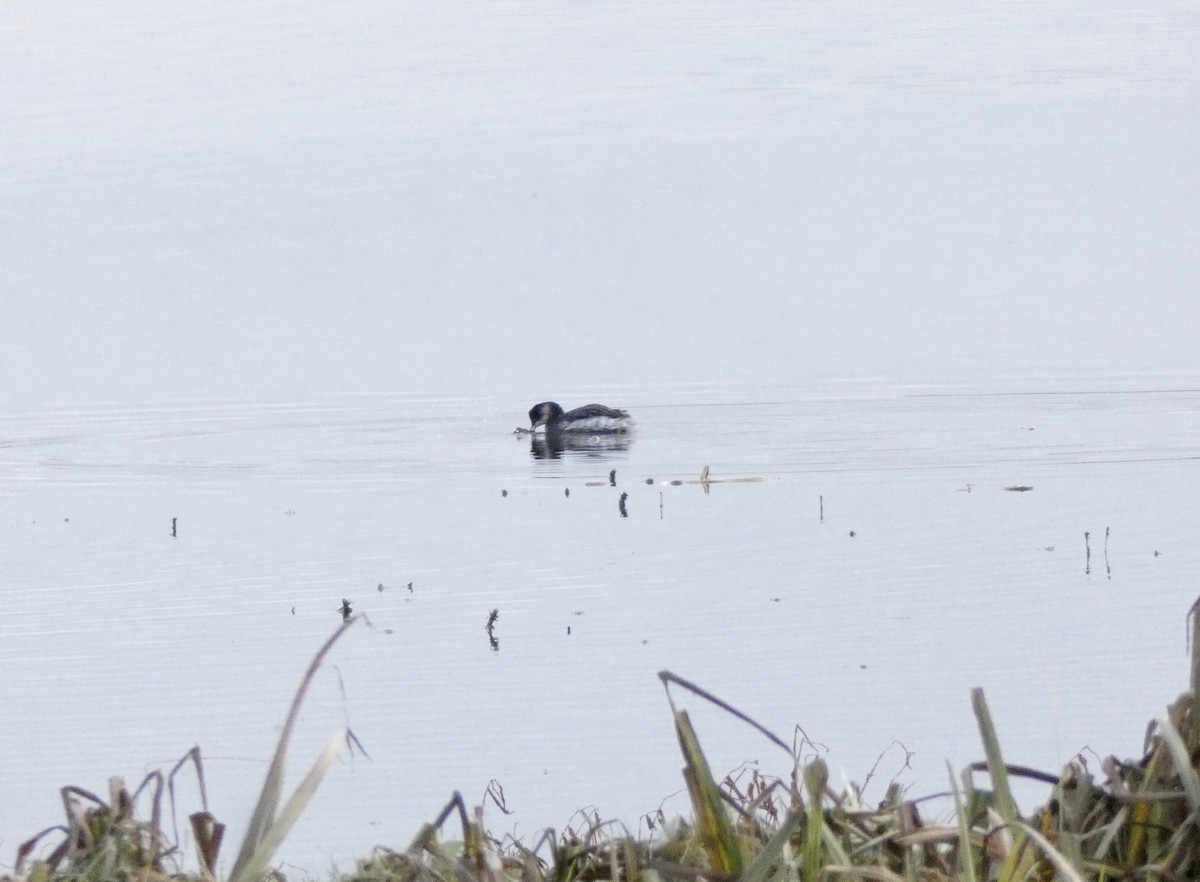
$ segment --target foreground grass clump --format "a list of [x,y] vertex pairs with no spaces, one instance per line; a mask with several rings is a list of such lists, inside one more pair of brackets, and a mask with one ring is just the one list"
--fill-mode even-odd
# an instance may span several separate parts
[[[471,813],[459,795],[403,849],[377,848],[339,882],[699,882],[814,882],[818,880],[964,880],[1175,880],[1200,879],[1200,654],[1193,644],[1191,688],[1148,728],[1144,757],[1138,762],[1102,761],[1103,782],[1094,783],[1082,758],[1075,759],[1057,776],[1005,764],[982,690],[971,693],[985,759],[956,776],[948,769],[948,789],[932,794],[952,806],[949,823],[931,823],[919,810],[925,799],[909,799],[894,785],[880,805],[864,805],[857,786],[834,792],[823,760],[799,761],[799,752],[731,706],[678,676],[662,672],[684,761],[683,774],[694,812],[692,821],[656,819],[654,836],[646,839],[593,817],[559,834],[549,830],[531,843],[496,839],[484,830],[480,808]],[[99,882],[103,880],[216,880],[224,828],[208,811],[199,751],[194,749],[167,775],[152,773],[132,794],[115,778],[107,801],[74,786],[63,789],[66,823],[43,831],[20,846],[13,871],[3,882]],[[317,653],[298,691],[258,804],[227,880],[235,882],[283,877],[267,865],[338,751],[356,739],[347,729],[338,732],[295,794],[277,813],[288,740],[307,687],[331,646],[353,622],[352,618]],[[672,689],[715,704],[742,720],[788,754],[791,760],[788,777],[713,778],[686,711],[676,707]],[[190,761],[200,782],[201,810],[189,817],[199,871],[184,875],[177,835],[169,835],[163,817],[164,793],[174,809],[173,780]],[[1020,817],[1009,786],[1011,775],[1030,776],[1053,786],[1049,803],[1029,817]],[[974,772],[987,772],[991,789],[975,788]],[[50,853],[34,858],[36,849],[58,837]],[[1200,603],[1191,610],[1192,626],[1200,624]]]

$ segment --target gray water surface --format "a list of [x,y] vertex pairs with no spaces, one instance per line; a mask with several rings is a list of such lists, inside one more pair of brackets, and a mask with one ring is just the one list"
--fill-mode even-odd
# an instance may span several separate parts
[[[11,786],[31,797],[9,826],[24,831],[30,809],[53,820],[57,784],[100,787],[107,772],[134,776],[200,742],[218,815],[246,812],[305,659],[337,624],[343,597],[373,625],[348,636],[315,688],[294,761],[299,766],[340,723],[348,722],[369,752],[335,768],[287,854],[311,871],[383,843],[400,844],[458,788],[475,803],[494,777],[516,815],[492,818],[499,831],[530,832],[591,804],[632,824],[680,788],[677,750],[657,672],[666,667],[716,691],[789,739],[796,723],[855,781],[888,749],[879,774],[918,784],[980,756],[966,693],[984,685],[1013,760],[1053,770],[1081,749],[1135,753],[1141,727],[1185,682],[1181,627],[1196,562],[1198,392],[1025,394],[903,393],[856,397],[804,397],[780,388],[769,402],[705,402],[711,391],[673,390],[661,401],[629,392],[640,429],[627,450],[539,459],[509,425],[523,412],[472,399],[328,399],[300,405],[245,403],[33,413],[5,420],[6,592],[3,699],[21,723],[9,728]],[[744,727],[699,707],[695,712],[717,770],[758,758],[766,771],[786,772],[788,760]],[[484,628],[491,609],[500,611],[493,650]],[[717,484],[696,482],[704,464]]]

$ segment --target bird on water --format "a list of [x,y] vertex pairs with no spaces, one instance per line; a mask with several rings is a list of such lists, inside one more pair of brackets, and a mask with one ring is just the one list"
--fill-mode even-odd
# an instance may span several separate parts
[[612,408],[597,404],[590,404],[564,412],[563,408],[555,402],[543,402],[533,406],[529,412],[532,433],[543,427],[547,434],[562,433],[621,434],[631,432],[634,422],[626,411]]

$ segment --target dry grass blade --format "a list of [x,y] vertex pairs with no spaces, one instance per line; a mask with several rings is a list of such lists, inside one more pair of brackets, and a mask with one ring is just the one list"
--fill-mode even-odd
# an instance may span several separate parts
[[[1188,631],[1190,660],[1191,718],[1200,722],[1200,639],[1196,639],[1200,631],[1200,598],[1197,599],[1188,611]],[[1193,750],[1200,746],[1200,725],[1190,727],[1189,732],[1188,745]]]
[[[258,801],[250,819],[246,833],[230,876],[230,882],[253,882],[258,878],[249,871],[252,866],[264,867],[274,850],[264,856],[263,844],[269,841],[274,842],[277,848],[283,837],[273,835],[273,827],[277,824],[276,810],[282,791],[287,751],[306,694],[318,670],[332,648],[345,632],[359,620],[360,616],[352,616],[345,621],[323,645],[314,656],[300,683],[291,705],[288,716],[282,731]],[[346,733],[339,733],[343,744]],[[314,769],[322,763],[320,759]]]
[[754,728],[786,752],[789,756],[793,753],[791,747],[779,737],[745,713],[739,710],[698,685],[669,671],[663,670],[658,675],[668,692],[668,699],[674,710],[674,704],[670,697],[669,686],[673,683],[706,700]]
[[219,822],[207,811],[193,813],[189,818],[199,858],[201,871],[206,879],[214,879],[217,859],[225,830],[225,825]]

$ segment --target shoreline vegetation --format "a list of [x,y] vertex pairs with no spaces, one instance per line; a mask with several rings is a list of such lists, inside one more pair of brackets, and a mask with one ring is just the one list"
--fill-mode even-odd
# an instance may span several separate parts
[[[864,804],[858,784],[835,793],[823,759],[801,759],[802,752],[705,689],[669,672],[661,672],[684,763],[683,773],[693,812],[691,819],[657,818],[651,837],[633,837],[623,825],[592,818],[559,834],[549,828],[530,842],[495,838],[483,828],[481,808],[470,808],[456,791],[438,818],[423,826],[405,848],[378,847],[351,870],[330,876],[337,882],[753,882],[812,882],[816,880],[1010,882],[1017,880],[1185,880],[1200,876],[1200,653],[1192,639],[1189,689],[1147,726],[1143,758],[1133,761],[1104,758],[1097,783],[1080,755],[1056,775],[1005,763],[982,688],[972,690],[971,700],[985,759],[956,774],[947,764],[946,785],[923,797],[911,798],[895,783],[877,806]],[[193,748],[167,773],[153,772],[131,793],[120,778],[111,779],[108,800],[76,786],[61,789],[66,818],[19,844],[12,869],[0,882],[101,882],[107,880],[260,882],[287,878],[270,862],[341,750],[362,748],[348,727],[335,732],[294,793],[284,799],[282,783],[289,742],[309,686],[332,647],[361,617],[352,616],[317,650],[297,690],[253,814],[228,872],[222,850],[226,827],[208,811],[201,750]],[[684,699],[712,703],[757,731],[792,758],[787,778],[769,778],[753,768],[748,776],[713,777],[687,713],[677,705]],[[187,818],[194,844],[186,855],[175,831],[174,780],[188,771],[198,778],[201,807]],[[1015,777],[1032,778],[1052,786],[1048,803],[1027,816],[1019,815],[1009,782]],[[922,816],[922,805],[931,798],[950,803],[952,818],[945,822]],[[1187,614],[1193,639],[1200,624],[1200,599]],[[990,788],[976,786],[974,773],[986,773]]]

